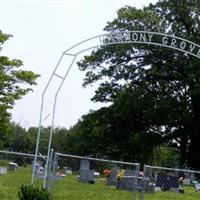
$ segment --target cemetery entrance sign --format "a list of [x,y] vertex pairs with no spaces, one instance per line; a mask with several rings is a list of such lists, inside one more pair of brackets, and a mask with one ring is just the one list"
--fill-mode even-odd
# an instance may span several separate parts
[[119,43],[133,43],[146,44],[157,45],[165,47],[171,48],[187,53],[196,57],[200,58],[200,46],[194,43],[189,41],[172,35],[168,35],[160,33],[151,32],[143,31],[134,31],[132,32],[123,32],[113,33],[101,36],[99,36],[99,39],[102,45],[116,44]]
[[[39,151],[38,146],[39,148],[40,135],[43,119],[44,100],[45,100],[47,90],[52,83],[54,77],[59,79],[60,81],[53,95],[54,102],[52,106],[51,125],[51,133],[50,131],[48,150],[46,163],[45,170],[44,182],[43,186],[46,187],[46,181],[48,176],[47,172],[50,171],[49,162],[50,154],[51,150],[51,146],[54,124],[56,105],[57,99],[59,92],[62,87],[64,82],[78,55],[88,50],[102,46],[122,44],[138,44],[153,45],[161,47],[173,49],[184,53],[189,56],[190,55],[200,59],[200,45],[194,43],[188,40],[172,35],[162,33],[145,31],[124,31],[120,32],[114,32],[107,34],[100,35],[92,37],[74,45],[62,53],[58,63],[54,69],[52,74],[42,94],[41,106],[40,113],[40,117],[38,133],[36,146],[34,163],[32,177],[32,183],[34,182],[34,178],[35,174],[34,173],[35,165],[37,162],[37,156]],[[61,64],[66,56],[70,61],[65,71],[61,73]]]

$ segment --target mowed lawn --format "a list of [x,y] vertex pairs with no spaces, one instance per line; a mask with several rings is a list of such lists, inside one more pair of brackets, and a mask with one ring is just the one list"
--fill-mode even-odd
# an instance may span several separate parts
[[[18,167],[16,172],[14,171],[7,171],[9,172],[5,175],[0,175],[0,200],[18,200],[18,192],[22,184],[29,185],[31,182],[31,167]],[[43,181],[39,180],[37,182],[36,180],[36,185],[41,185]]]
[[[68,177],[63,177],[59,182],[57,179],[55,186],[54,200],[69,200],[67,199],[73,200],[118,200],[133,200],[133,192],[131,191],[121,190],[117,190],[115,187],[106,185],[104,181],[102,179],[98,180],[98,178],[94,184],[80,183],[76,178],[75,176],[66,176]],[[185,194],[176,193],[170,192],[163,192],[145,193],[144,196],[144,200],[200,200],[200,192],[196,192],[193,187],[184,187],[185,191]],[[139,192],[137,192],[137,200],[139,200]]]
[[[133,200],[133,192],[124,190],[117,190],[115,187],[106,185],[104,180],[100,179],[96,180],[95,184],[80,183],[77,179],[75,175],[69,175],[71,176],[64,177],[60,180],[55,180],[55,187],[53,199],[56,200],[116,200]],[[31,171],[30,167],[22,168],[18,168],[16,172],[9,171],[7,175],[0,175],[0,200],[18,200],[17,194],[21,184],[30,184],[31,175]],[[200,192],[196,192],[193,187],[185,187],[185,194],[174,193],[170,192],[166,192],[144,193],[144,200],[196,200],[200,199]],[[41,185],[43,180],[38,180],[36,185]],[[139,199],[139,196],[136,198]]]

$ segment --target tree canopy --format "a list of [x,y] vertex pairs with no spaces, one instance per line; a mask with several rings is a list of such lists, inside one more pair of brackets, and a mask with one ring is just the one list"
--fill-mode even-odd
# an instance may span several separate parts
[[[21,60],[17,59],[11,59],[6,56],[0,56],[0,148],[2,148],[8,145],[8,135],[11,130],[10,121],[10,111],[13,107],[15,103],[15,101],[20,99],[30,91],[32,91],[31,87],[29,86],[36,85],[36,81],[39,76],[39,75],[31,71],[22,70],[21,67],[23,66],[23,62]],[[1,30],[0,33],[0,52],[2,49],[2,47],[5,42],[12,36],[8,34],[4,34]]]
[[[151,144],[158,145],[158,140],[162,145],[163,143],[176,148],[181,152],[181,163],[189,166],[193,168],[200,168],[200,159],[198,155],[200,148],[199,142],[200,140],[200,106],[198,105],[200,101],[200,71],[199,60],[187,54],[181,53],[172,49],[168,49],[150,45],[138,44],[119,44],[110,46],[102,46],[92,51],[91,55],[85,57],[78,63],[80,70],[85,71],[86,74],[83,85],[86,86],[96,83],[100,83],[92,100],[99,102],[110,102],[111,106],[104,110],[109,110],[114,107],[115,108],[111,116],[106,116],[108,123],[101,128],[102,134],[112,135],[115,144],[127,147],[121,140],[117,143],[116,138],[125,138],[126,142],[130,142],[129,150],[125,151],[129,156],[131,147],[136,145],[129,138],[142,137],[138,148],[141,152],[150,145],[145,145],[145,140],[151,141]],[[152,4],[142,9],[138,9],[130,6],[125,6],[117,11],[117,18],[107,24],[104,30],[109,33],[117,31],[126,31],[141,30],[165,33],[178,36],[200,44],[200,2],[182,0],[178,1],[174,0],[167,0]],[[132,154],[136,155],[137,151],[132,148]],[[108,126],[113,128],[108,132],[106,132]],[[104,116],[105,113],[97,117],[96,120]],[[111,121],[117,118],[119,120]],[[112,127],[117,125],[117,128]]]
[[[84,115],[75,125],[68,130],[61,128],[56,128],[54,133],[53,146],[55,150],[64,153],[83,155],[93,155],[97,157],[107,157],[118,160],[124,160],[149,164],[164,165],[168,167],[178,167],[185,166],[200,170],[200,143],[200,70],[199,59],[173,49],[150,45],[140,44],[116,44],[114,45],[102,46],[94,49],[90,55],[84,57],[78,64],[79,68],[86,73],[83,83],[84,87],[95,84],[99,84],[92,99],[96,102],[109,102],[108,106]],[[190,0],[164,0],[140,9],[129,6],[122,7],[117,12],[117,17],[112,21],[108,22],[104,29],[108,33],[120,31],[150,31],[179,36],[200,45],[200,1]],[[14,106],[14,101],[20,98],[28,92],[30,88],[19,87],[24,83],[34,85],[38,76],[32,72],[19,70],[23,63],[18,60],[11,60],[6,57],[0,57],[0,76],[5,80],[0,83],[1,92],[0,119],[0,141],[7,136],[3,134],[9,127],[9,110]],[[21,148],[33,153],[34,141],[39,128],[33,127],[26,131],[16,125],[12,125],[12,133],[14,137],[9,141],[10,149],[20,151]],[[49,128],[42,127],[42,137],[40,145],[41,154],[46,152]],[[0,39],[2,45],[10,36],[1,32]],[[18,142],[21,137],[23,142]]]

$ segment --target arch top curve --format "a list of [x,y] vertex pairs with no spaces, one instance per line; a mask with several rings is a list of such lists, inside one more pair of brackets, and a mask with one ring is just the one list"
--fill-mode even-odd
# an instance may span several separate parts
[[[49,161],[51,148],[51,144],[54,126],[54,121],[56,105],[58,95],[63,84],[66,78],[76,59],[77,55],[85,51],[102,46],[117,44],[128,43],[155,45],[162,47],[165,47],[177,50],[188,54],[200,59],[200,45],[196,44],[195,43],[185,39],[171,35],[166,34],[162,33],[145,31],[122,31],[120,32],[114,32],[106,34],[95,36],[78,43],[74,45],[62,53],[62,54],[49,80],[46,85],[42,94],[42,99],[41,104],[39,125],[38,134],[35,152],[34,164],[33,168],[35,169],[35,164],[37,161],[38,150],[40,137],[43,113],[43,106],[46,92],[52,82],[53,77],[57,77],[61,80],[57,87],[56,91],[54,95],[54,102],[52,110],[53,110],[52,114],[51,129],[47,157],[46,164],[45,173],[43,185],[46,186],[47,175],[47,171],[49,167]],[[63,59],[65,55],[72,57],[72,59],[67,69],[64,73],[60,74],[60,64]],[[32,182],[33,184],[35,174],[34,173],[35,170],[33,170],[32,177]]]
[[[75,56],[85,51],[102,46],[112,45],[117,44],[127,44],[129,43],[138,44],[157,45],[155,46],[165,47],[177,50],[188,54],[198,58],[200,59],[200,45],[197,44],[191,41],[176,36],[163,33],[146,31],[122,31],[118,32],[114,32],[106,34],[98,35],[82,41],[74,45],[65,51],[64,50],[63,54],[68,55],[73,55]],[[83,46],[82,48],[81,50],[81,46]],[[86,45],[87,47],[84,46]]]

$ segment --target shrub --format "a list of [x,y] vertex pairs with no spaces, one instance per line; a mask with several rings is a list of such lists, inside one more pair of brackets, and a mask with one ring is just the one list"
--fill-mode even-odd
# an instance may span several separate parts
[[9,161],[5,160],[0,160],[0,166],[7,167],[9,165]]
[[23,185],[20,187],[20,191],[18,192],[18,196],[20,200],[50,200],[50,194],[48,190],[42,188],[36,187],[35,187],[32,185]]

